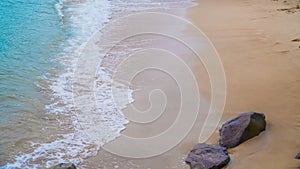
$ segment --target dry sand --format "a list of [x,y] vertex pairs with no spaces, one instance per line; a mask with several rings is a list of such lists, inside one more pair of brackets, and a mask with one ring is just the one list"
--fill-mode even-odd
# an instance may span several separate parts
[[[227,97],[224,114],[219,125],[243,112],[254,111],[265,113],[268,125],[267,130],[255,138],[248,141],[233,149],[229,150],[232,161],[226,168],[241,169],[253,169],[270,168],[274,169],[295,168],[300,167],[300,162],[293,158],[300,150],[300,67],[300,42],[292,39],[300,38],[300,9],[296,9],[300,1],[286,1],[230,0],[221,1],[213,0],[199,0],[199,5],[193,7],[188,10],[187,18],[207,35],[214,45],[219,53],[224,67],[227,83]],[[190,168],[184,164],[184,159],[190,149],[197,143],[199,131],[204,118],[198,118],[195,126],[192,131],[184,141],[169,152],[153,158],[136,160],[119,157],[101,150],[98,156],[88,159],[87,168],[111,168],[118,167],[124,169],[130,168],[175,169]],[[137,78],[136,86],[143,85],[145,90],[151,90],[157,83],[162,84],[166,91],[170,93],[171,103],[178,104],[177,95],[174,91],[178,88],[171,82],[164,82],[168,78],[154,71]],[[198,61],[193,64],[194,72],[197,76],[198,83],[201,84],[200,93],[205,98],[210,99],[209,84],[203,66]],[[142,131],[134,124],[129,124],[124,133],[137,137],[155,133],[156,129],[149,127]],[[146,96],[141,91],[134,92],[135,106],[145,109],[149,106]],[[180,54],[186,62],[192,63],[195,59],[184,52]],[[217,144],[218,138],[218,130],[207,143]],[[158,125],[163,128],[169,124],[169,119],[162,118]],[[205,101],[201,107],[202,111],[208,110]],[[170,106],[165,111],[172,112],[174,107]],[[185,31],[189,31],[188,27]]]
[[208,1],[199,1],[200,5],[191,9],[189,15],[197,26],[203,30],[211,40],[220,54],[226,75],[227,83],[227,98],[223,121],[238,115],[240,112],[251,111],[265,112],[268,124],[267,131],[258,137],[243,144],[234,149],[230,150],[231,155],[233,159],[230,168],[237,168],[241,169],[248,168],[295,168],[300,166],[299,162],[293,159],[296,154],[300,151],[300,54],[300,42],[291,41],[300,37],[300,10],[296,6],[300,4],[300,0],[290,1],[271,1],[229,0],[223,1],[212,0]]

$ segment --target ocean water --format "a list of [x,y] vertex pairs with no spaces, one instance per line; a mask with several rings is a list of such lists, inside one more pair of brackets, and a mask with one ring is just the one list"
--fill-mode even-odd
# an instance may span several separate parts
[[72,1],[45,0],[41,1],[29,0],[5,0],[0,2],[0,26],[1,30],[0,41],[0,97],[1,101],[0,118],[0,129],[1,133],[0,150],[0,168],[45,168],[59,162],[70,161],[79,164],[85,157],[95,154],[99,146],[91,143],[84,137],[84,133],[78,129],[79,123],[76,124],[76,115],[72,105],[72,98],[71,77],[78,54],[91,35],[100,29],[104,23],[108,21],[109,14],[108,10],[109,2],[105,0],[80,2]]
[[59,45],[66,38],[64,31],[60,26],[62,22],[55,9],[56,8],[49,8],[55,1],[38,2],[33,0],[19,1],[5,1],[0,1],[0,65],[1,81],[0,85],[1,109],[1,124],[5,124],[15,119],[16,120],[24,109],[25,106],[29,113],[33,111],[36,112],[41,111],[40,107],[35,105],[46,103],[36,85],[44,76],[58,65],[51,61],[51,57],[55,57],[55,53],[59,50]]
[[66,34],[62,26],[62,21],[54,6],[57,2],[53,0],[47,1],[23,0],[4,0],[0,2],[0,95],[0,133],[1,137],[0,146],[0,164],[3,165],[9,160],[9,156],[15,153],[14,151],[20,142],[22,140],[35,137],[40,133],[35,131],[35,127],[39,128],[41,125],[39,115],[45,113],[44,106],[51,102],[45,95],[43,89],[39,87],[39,83],[48,77],[53,70],[57,69],[61,66],[52,60],[60,50],[60,45],[66,38]]
[[[100,30],[112,18],[116,18],[126,14],[148,10],[180,8],[189,1],[183,0],[178,1],[172,0],[166,1],[154,0],[128,1],[118,0],[114,1],[104,0],[86,0],[82,1],[72,0],[1,0],[0,5],[0,134],[0,169],[29,168],[46,168],[61,162],[72,162],[78,165],[91,156],[95,156],[103,144],[116,138],[125,127],[128,122],[124,116],[117,111],[113,101],[111,89],[112,81],[110,74],[100,67],[97,73],[96,99],[98,104],[96,109],[99,119],[95,118],[95,122],[101,120],[103,124],[104,133],[99,140],[104,140],[97,144],[89,140],[78,121],[73,101],[72,86],[72,80],[77,61],[80,53],[93,34]],[[131,97],[132,92],[124,86],[121,95],[127,96],[129,101],[125,105],[133,101]]]

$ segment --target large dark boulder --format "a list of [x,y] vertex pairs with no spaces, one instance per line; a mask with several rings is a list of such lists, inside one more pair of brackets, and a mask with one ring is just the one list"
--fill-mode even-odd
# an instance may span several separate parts
[[51,169],[76,169],[76,166],[72,163],[61,163],[57,165],[50,168]]
[[244,113],[237,117],[232,120],[229,121],[222,125],[222,127],[220,131],[220,145],[225,147],[228,148],[232,148],[240,144],[245,141],[250,139],[258,135],[259,135],[260,132],[264,131],[266,127],[266,123],[265,116],[263,113],[250,112],[248,113]]
[[192,149],[188,155],[188,156],[185,161],[187,163],[190,165],[191,169],[220,169],[225,166],[227,165],[230,160],[230,158],[226,149],[226,148],[219,146],[209,145],[202,143],[203,144],[198,144]]

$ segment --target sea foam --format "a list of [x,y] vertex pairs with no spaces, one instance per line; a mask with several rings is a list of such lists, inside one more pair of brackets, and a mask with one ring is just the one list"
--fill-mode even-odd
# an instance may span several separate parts
[[[112,78],[106,72],[102,71],[97,72],[98,78],[103,84],[96,87],[97,93],[102,93],[97,98],[97,103],[102,103],[97,106],[99,113],[97,118],[103,120],[102,130],[106,130],[99,140],[104,140],[101,142],[92,142],[81,128],[80,124],[78,121],[73,101],[72,86],[72,80],[77,62],[81,52],[93,34],[100,30],[109,20],[111,14],[110,7],[111,3],[107,0],[88,0],[80,2],[65,0],[61,0],[54,5],[63,22],[63,27],[66,31],[68,35],[67,41],[62,45],[64,50],[56,60],[62,65],[63,69],[58,71],[56,77],[48,79],[50,93],[52,104],[46,106],[45,109],[49,113],[67,117],[59,120],[61,125],[57,127],[66,127],[66,131],[72,131],[62,134],[57,134],[57,138],[53,141],[48,143],[32,143],[33,149],[31,153],[21,153],[15,158],[15,162],[6,164],[3,168],[44,168],[43,165],[49,167],[55,164],[66,161],[78,164],[82,162],[84,158],[96,155],[100,147],[105,143],[114,139],[119,135],[120,131],[124,129],[124,125],[128,122],[123,115],[117,112],[112,98],[111,89]],[[130,90],[124,91],[130,95]],[[96,121],[98,119],[90,119]],[[67,123],[71,121],[71,125]]]

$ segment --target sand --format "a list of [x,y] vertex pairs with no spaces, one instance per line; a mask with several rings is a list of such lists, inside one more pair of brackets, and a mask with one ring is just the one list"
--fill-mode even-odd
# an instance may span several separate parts
[[[206,34],[217,50],[224,67],[227,85],[227,93],[224,113],[218,127],[224,122],[238,115],[243,112],[254,111],[265,113],[268,122],[267,130],[258,136],[229,151],[232,160],[226,168],[241,169],[254,169],[269,168],[276,169],[300,167],[300,162],[293,158],[300,150],[300,114],[300,42],[294,39],[300,38],[300,11],[296,6],[300,1],[274,1],[268,0],[264,1],[252,0],[227,0],[223,1],[211,0],[207,1],[199,0],[197,6],[188,9],[185,17]],[[189,169],[188,165],[184,164],[184,159],[191,148],[198,143],[198,136],[205,117],[200,116],[192,130],[182,142],[170,151],[152,158],[140,159],[129,159],[114,155],[102,150],[96,157],[89,158],[85,165],[89,168],[118,168],[127,169],[131,168],[176,169]],[[147,72],[142,76],[137,76],[131,87],[136,91],[132,94],[136,101],[132,105],[144,110],[150,107],[147,92],[161,84],[160,88],[166,92],[169,103],[164,112],[172,115],[178,107],[178,87],[170,77],[153,70]],[[207,74],[204,67],[200,61],[175,43],[165,43],[164,38],[159,38],[151,45],[162,46],[167,49],[172,49],[177,54],[191,67],[199,86],[199,93],[202,99],[200,112],[207,111],[211,92]],[[129,123],[123,133],[136,137],[143,137],[157,134],[171,124],[172,119],[162,116],[153,126],[145,126],[141,127],[134,123]],[[217,144],[219,131],[215,129],[214,134],[206,143]],[[189,36],[194,37],[190,27],[185,27],[182,31]],[[187,82],[188,86],[193,82]]]
[[199,1],[199,5],[189,10],[189,15],[192,19],[194,24],[204,31],[213,43],[218,51],[223,62],[227,83],[227,96],[226,105],[222,122],[236,116],[241,112],[252,111],[264,112],[267,118],[268,125],[267,131],[258,137],[247,142],[229,151],[233,160],[229,166],[231,168],[295,168],[300,166],[293,158],[300,149],[300,116],[299,112],[300,108],[300,42],[291,41],[300,37],[300,10],[296,8],[300,1],[268,1],[232,0],[220,1],[213,0],[209,1]]

